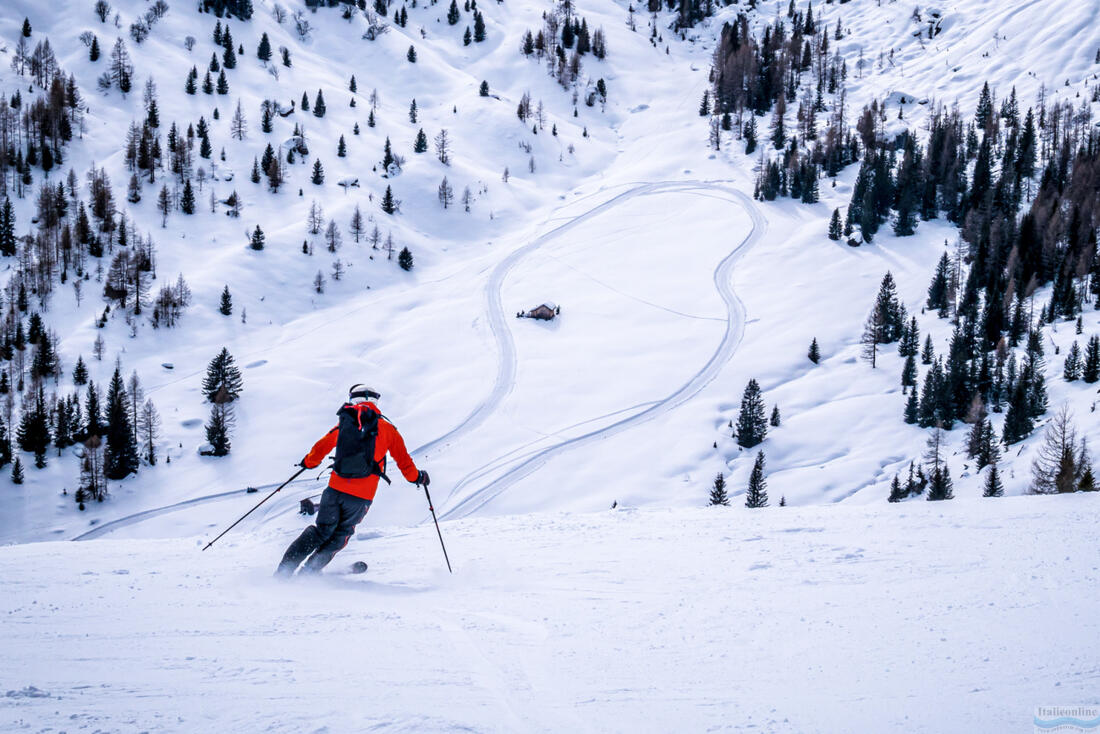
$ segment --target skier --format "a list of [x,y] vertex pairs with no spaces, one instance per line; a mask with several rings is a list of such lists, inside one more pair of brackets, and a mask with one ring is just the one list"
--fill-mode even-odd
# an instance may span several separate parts
[[381,395],[360,383],[350,388],[348,400],[338,411],[338,424],[316,443],[299,465],[311,469],[317,467],[335,447],[335,460],[328,486],[323,492],[314,525],[308,526],[288,548],[276,572],[276,576],[290,577],[305,559],[301,573],[319,573],[348,542],[358,523],[363,520],[375,496],[379,477],[391,483],[385,472],[387,452],[392,455],[403,476],[410,482],[427,487],[430,481],[428,473],[417,468],[408,453],[400,433],[381,413],[374,401]]

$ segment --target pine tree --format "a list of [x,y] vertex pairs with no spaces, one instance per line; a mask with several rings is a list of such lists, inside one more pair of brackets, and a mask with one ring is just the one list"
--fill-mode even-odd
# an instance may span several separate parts
[[210,361],[202,386],[202,392],[208,401],[214,402],[220,392],[224,390],[223,401],[232,402],[238,398],[243,389],[243,381],[234,359],[225,347]]
[[812,340],[807,356],[812,363],[817,364],[820,362],[820,351],[815,336]]
[[932,281],[929,287],[926,303],[927,309],[940,311],[941,317],[945,316],[948,305],[948,292],[951,267],[947,252],[944,252],[939,261]]
[[990,470],[987,474],[986,481],[984,485],[983,497],[990,497],[994,498],[1003,496],[1003,486],[1000,479],[997,465],[992,463]]
[[447,21],[449,25],[456,25],[461,17],[457,6],[456,0],[451,0],[451,3],[447,13]]
[[104,459],[104,474],[109,479],[121,479],[137,471],[139,463],[134,427],[131,425],[126,392],[119,368],[117,365],[108,388],[106,413],[107,429],[107,446]]
[[917,381],[917,370],[915,358],[912,354],[906,357],[901,377],[901,384],[903,388],[916,387]]
[[96,62],[100,57],[101,53],[97,38],[93,36],[89,52],[89,60],[92,62]]
[[391,215],[395,213],[397,207],[395,199],[390,186],[388,184],[380,204],[382,211]]
[[917,396],[917,392],[915,388],[910,392],[906,404],[904,414],[904,422],[911,425],[919,423],[920,418],[919,405]]
[[486,29],[483,14],[475,11],[474,16],[474,43],[480,43],[486,41]]
[[22,27],[22,37],[30,37],[32,34],[32,28],[28,18],[25,18]]
[[21,460],[17,455],[14,460],[11,477],[12,484],[21,485],[24,481],[24,472]]
[[416,51],[413,45],[410,45],[407,54],[407,60],[411,63],[415,63],[417,59]]
[[760,387],[755,379],[750,379],[744,391],[737,420],[735,433],[738,444],[745,448],[751,448],[759,444],[765,439],[767,431],[767,421]]
[[490,93],[489,85],[487,81],[483,80],[480,85],[479,90],[479,96],[484,97],[488,97]]
[[925,365],[931,365],[935,357],[931,334],[927,334],[921,353],[921,362]]
[[1074,341],[1067,353],[1064,365],[1063,378],[1068,382],[1072,382],[1081,378],[1082,367],[1079,347],[1076,341]]
[[890,493],[888,497],[888,502],[892,503],[896,503],[906,498],[907,494],[902,487],[898,475],[895,474],[891,486]]
[[835,208],[830,221],[828,232],[828,236],[830,240],[837,241],[841,238],[841,223],[839,209]]
[[414,144],[414,153],[424,153],[428,148],[428,142],[425,134],[422,128],[418,132]]
[[765,457],[762,450],[757,454],[750,477],[748,488],[746,495],[745,506],[749,508],[759,508],[766,507],[768,503],[768,496],[766,490],[766,480],[764,472],[765,462]]
[[311,178],[311,182],[315,185],[322,185],[324,182],[324,170],[320,159],[316,159],[314,164]]
[[322,91],[320,88],[317,93],[313,108],[314,117],[323,118],[326,112],[326,107]]
[[769,422],[772,427],[779,427],[781,424],[781,420],[780,413],[777,403],[773,408]]
[[186,179],[184,183],[183,191],[181,195],[180,204],[181,211],[185,214],[190,215],[194,214],[196,205],[194,192],[191,183],[190,179]]
[[346,157],[346,143],[345,139],[343,135],[341,135],[338,140],[337,153],[337,157]]
[[226,285],[223,290],[220,301],[219,312],[223,315],[227,316],[231,315],[233,311],[232,298],[227,285]]
[[263,250],[265,245],[265,236],[259,225],[257,225],[250,239],[250,247],[254,250]]
[[79,355],[73,373],[73,380],[75,385],[81,386],[87,383],[88,379],[88,371],[85,363],[81,355]]
[[257,55],[259,59],[265,62],[269,61],[272,55],[272,51],[269,38],[265,31],[262,35],[257,51]]
[[413,257],[411,252],[406,245],[400,252],[398,259],[398,263],[401,268],[406,271],[411,271],[414,265],[413,262]]
[[1085,382],[1091,384],[1100,381],[1100,337],[1093,335],[1088,341],[1082,376]]
[[729,506],[729,500],[726,488],[726,482],[722,473],[718,473],[715,478],[713,484],[710,494],[710,499],[709,504],[713,506],[717,505],[724,506]]
[[231,446],[229,435],[232,424],[232,415],[231,408],[227,403],[215,402],[211,408],[210,418],[205,427],[206,439],[212,448],[212,455],[216,457],[226,456],[230,452]]
[[948,466],[945,462],[942,466],[935,467],[932,472],[929,483],[929,490],[926,499],[930,501],[939,501],[950,500],[954,498],[953,491],[953,483],[951,479]]
[[223,68],[219,73],[215,88],[218,95],[227,95],[229,90],[228,82]]
[[233,47],[232,42],[226,45],[223,57],[223,65],[225,69],[234,69],[236,65],[236,54]]

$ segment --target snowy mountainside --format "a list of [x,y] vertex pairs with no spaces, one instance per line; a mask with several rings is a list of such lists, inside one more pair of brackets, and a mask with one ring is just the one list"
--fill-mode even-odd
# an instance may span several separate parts
[[[934,261],[957,232],[945,222],[924,222],[916,238],[880,237],[872,248],[841,248],[823,238],[829,212],[849,197],[855,167],[846,168],[818,205],[756,204],[720,191],[722,185],[750,192],[753,163],[731,138],[719,155],[705,155],[705,131],[690,114],[703,90],[717,29],[742,7],[731,5],[678,38],[661,13],[649,42],[645,14],[635,12],[636,33],[626,25],[626,7],[595,2],[577,12],[608,35],[608,58],[585,57],[576,107],[539,61],[519,55],[521,34],[540,25],[542,7],[502,3],[485,9],[488,40],[463,47],[459,25],[446,25],[443,6],[409,8],[410,22],[370,42],[360,39],[366,18],[342,19],[336,8],[304,13],[314,30],[305,41],[261,4],[250,22],[226,21],[243,49],[226,95],[185,95],[180,88],[189,63],[205,70],[212,16],[172,8],[142,44],[128,43],[137,72],[132,93],[99,92],[78,33],[86,28],[102,36],[103,53],[145,6],[118,4],[122,29],[99,23],[90,8],[44,13],[33,32],[50,36],[87,97],[86,131],[69,146],[65,166],[105,165],[117,188],[129,177],[114,132],[141,118],[143,77],[155,79],[162,126],[207,118],[219,168],[233,170],[234,181],[208,181],[194,216],[172,212],[162,228],[153,183],[126,213],[156,240],[159,278],[185,274],[196,298],[175,329],[154,330],[138,319],[136,339],[118,315],[107,323],[105,361],[89,360],[95,317],[63,290],[51,302],[49,324],[59,332],[64,369],[84,354],[101,386],[120,354],[124,373],[135,368],[164,415],[164,445],[173,459],[108,487],[116,499],[78,516],[56,489],[76,484],[75,459],[30,471],[10,539],[62,534],[139,511],[281,480],[265,468],[288,465],[327,427],[333,407],[322,396],[363,378],[385,387],[385,408],[445,483],[440,505],[445,515],[547,508],[594,509],[617,502],[696,504],[718,470],[740,491],[750,468],[726,428],[746,379],[756,376],[785,419],[765,444],[773,494],[797,503],[882,500],[892,476],[921,455],[924,434],[896,420],[904,405],[890,355],[874,373],[858,361],[858,331],[879,277],[890,268],[910,312],[919,312]],[[1060,63],[1030,63],[1040,43],[1061,54],[1100,42],[1076,5],[974,3],[914,12],[897,4],[852,3],[814,8],[822,27],[845,29],[836,47],[848,65],[850,115],[871,99],[904,100],[903,120],[919,130],[933,102],[952,100],[969,109],[986,78],[1001,96],[1014,85],[1023,105],[1044,84],[1051,99],[1086,94],[1095,82],[1089,53],[1054,56]],[[228,458],[196,457],[207,409],[197,391],[205,363],[224,344],[244,368],[246,385]],[[285,141],[296,123],[304,127],[311,153],[287,168],[288,184],[275,195],[247,178],[265,143]],[[416,258],[412,274],[349,235],[346,225],[355,206]],[[258,129],[260,101],[313,99],[321,88],[329,109],[322,119],[299,110],[265,134]],[[1080,385],[1062,385],[1050,358],[1051,405],[1070,400],[1085,436],[1094,430]],[[335,255],[304,224],[313,201],[341,228],[343,242]],[[548,327],[510,321],[511,314],[543,299],[564,303],[564,316]],[[431,139],[444,126],[454,142],[450,166],[411,148],[421,126]],[[252,51],[261,32],[291,51],[292,66],[267,72]],[[1008,493],[1022,493],[1040,429],[1019,456],[1005,457]],[[441,176],[475,193],[470,212],[440,208],[435,189]],[[397,494],[371,512],[382,522],[421,519],[416,502]],[[516,118],[515,106],[526,91],[545,107],[546,123],[536,135]],[[203,210],[208,189],[241,194],[240,220]],[[714,282],[722,260],[743,242],[726,307]],[[378,166],[386,137],[406,163],[400,175],[385,179]],[[756,4],[753,27],[771,22],[788,8],[780,2]],[[229,121],[238,98],[249,124],[244,141],[232,140]],[[11,5],[5,37],[14,38],[32,6]],[[377,204],[387,184],[402,202],[397,215],[383,214]],[[813,336],[823,345],[824,364],[812,370],[803,355]],[[247,235],[261,223],[269,244],[261,254],[247,250]],[[218,293],[228,284],[235,300],[233,317],[217,314]],[[924,317],[921,325],[944,347],[951,327]],[[606,105],[583,103],[598,78],[610,89]],[[365,124],[372,88],[381,98],[374,129]],[[963,467],[959,491],[979,493],[980,481]],[[324,163],[326,182],[312,185],[310,160]],[[342,190],[335,181],[358,175],[362,188]],[[25,200],[16,204],[22,224],[34,213]],[[330,275],[337,258],[347,272],[338,283]],[[334,155],[340,134],[347,140],[347,158]],[[323,295],[312,288],[319,270],[327,280]],[[417,99],[418,122],[410,123],[407,103]],[[316,493],[316,482],[305,482],[295,497]],[[415,65],[404,59],[409,44],[419,49]],[[488,81],[491,97],[479,97],[480,78]],[[303,239],[315,245],[311,256],[299,252]],[[924,38],[931,18],[940,32]]]

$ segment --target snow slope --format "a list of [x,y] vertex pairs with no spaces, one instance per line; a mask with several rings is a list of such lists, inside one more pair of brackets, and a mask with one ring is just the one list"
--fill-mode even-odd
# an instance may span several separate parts
[[1095,612],[1097,496],[1080,495],[866,507],[808,507],[766,512],[719,508],[505,516],[448,522],[443,527],[456,574],[447,576],[432,527],[361,533],[340,559],[368,558],[368,574],[280,584],[269,578],[272,548],[286,539],[293,520],[257,535],[237,534],[216,551],[198,554],[198,538],[14,545],[0,553],[5,654],[0,729],[7,731],[403,731],[704,731],[831,732],[878,731],[995,733],[1028,730],[1036,705],[1095,703],[1099,631]]

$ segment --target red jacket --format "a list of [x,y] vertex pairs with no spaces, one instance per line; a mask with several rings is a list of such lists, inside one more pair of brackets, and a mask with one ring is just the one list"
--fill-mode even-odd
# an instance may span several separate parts
[[[419,471],[407,451],[402,437],[395,427],[385,418],[378,420],[378,434],[376,439],[374,460],[385,470],[387,453],[392,455],[403,476],[410,482],[415,482],[419,475]],[[380,477],[376,475],[360,478],[345,478],[332,471],[328,486],[338,491],[364,499],[373,501],[376,493]],[[303,461],[307,468],[316,468],[335,447],[337,442],[338,426],[332,429],[314,445]],[[381,414],[377,406],[371,402],[364,402],[354,406],[359,412],[372,411]]]

